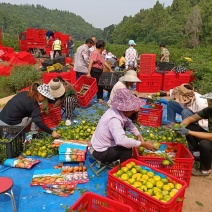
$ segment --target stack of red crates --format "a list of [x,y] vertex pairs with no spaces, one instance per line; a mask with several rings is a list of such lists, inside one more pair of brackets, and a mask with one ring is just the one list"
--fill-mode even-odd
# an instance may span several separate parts
[[141,92],[157,92],[161,90],[163,80],[163,76],[162,74],[154,73],[150,74],[146,74],[138,73],[138,78],[143,82],[139,83],[136,83],[136,91]]
[[191,79],[190,72],[180,73],[169,72],[170,73],[166,73],[164,76],[163,84],[163,88],[162,88],[164,91],[168,91],[173,88],[181,85],[184,83],[190,83]]
[[43,73],[42,77],[43,79],[43,83],[47,84],[52,80],[50,79],[57,78],[59,76],[60,76],[66,81],[67,81],[72,84],[75,84],[76,80],[76,72],[73,70],[68,71],[70,72],[54,73]]
[[145,74],[151,74],[155,72],[156,62],[156,54],[141,54],[140,57],[140,73]]
[[156,73],[155,74],[156,60],[156,54],[143,54],[141,55],[140,56],[140,70],[138,74],[138,78],[143,82],[136,84],[136,90],[139,92],[157,92],[162,89],[163,75]]

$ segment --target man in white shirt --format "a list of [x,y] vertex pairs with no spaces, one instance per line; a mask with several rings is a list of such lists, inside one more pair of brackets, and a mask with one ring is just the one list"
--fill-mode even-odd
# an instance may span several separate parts
[[138,53],[136,49],[134,47],[136,44],[134,40],[129,40],[128,45],[129,43],[129,47],[126,51],[125,54],[125,60],[126,58],[125,65],[125,66],[127,70],[129,66],[134,68],[135,70],[137,67]]
[[82,45],[78,47],[75,56],[74,69],[76,72],[76,77],[77,81],[79,79],[81,75],[86,75],[88,72],[88,67],[90,60],[90,52],[89,48],[93,46],[94,43],[92,39],[91,40],[90,38],[86,40],[85,44]]

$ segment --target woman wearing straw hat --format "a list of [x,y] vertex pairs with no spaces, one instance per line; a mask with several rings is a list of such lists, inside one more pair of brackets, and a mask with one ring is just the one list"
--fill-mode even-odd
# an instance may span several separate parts
[[62,77],[52,79],[49,83],[51,96],[52,95],[55,99],[57,99],[55,103],[54,102],[54,107],[56,107],[63,106],[65,110],[66,122],[64,123],[68,126],[72,125],[71,124],[71,120],[73,112],[77,104],[77,97],[76,92],[74,89],[73,85],[67,81],[63,80]]
[[112,99],[115,95],[118,89],[122,88],[126,88],[130,89],[133,85],[133,84],[137,82],[141,82],[141,80],[137,77],[137,73],[133,70],[128,70],[130,71],[127,71],[125,75],[123,77],[119,78],[119,81],[114,85],[112,91],[111,89],[110,97],[108,101],[108,106],[111,107],[111,101]]
[[[49,99],[54,100],[54,98],[50,93],[49,85],[45,84],[39,85],[38,83],[34,83],[30,88],[30,90],[21,92],[14,96],[4,107],[0,114],[0,125],[7,126],[9,125],[14,126],[21,126],[25,127],[27,126],[32,122],[34,123],[32,128],[31,129],[32,132],[35,136],[38,132],[37,126],[38,127],[44,131],[50,134],[55,138],[59,138],[60,136],[57,132],[52,130],[45,125],[42,120],[39,103],[43,102],[44,101],[48,98]],[[37,127],[34,126],[36,125]]]
[[[91,152],[94,158],[102,162],[106,162],[110,163],[114,161],[119,160],[122,162],[132,157],[132,148],[142,146],[153,151],[157,149],[152,142],[144,142],[143,138],[136,127],[129,118],[133,113],[141,108],[146,102],[135,96],[126,88],[122,88],[117,91],[114,97],[111,101],[111,105],[112,107],[107,110],[100,119],[96,129],[91,139]],[[137,139],[128,138],[124,130],[125,128],[135,135]]]
[[[186,135],[186,136],[189,146],[190,151],[193,152],[199,151],[200,155],[200,169],[197,170],[195,169],[192,170],[192,175],[195,176],[208,176],[211,174],[212,154],[212,93],[209,93],[204,95],[201,97],[210,100],[210,107],[207,107],[193,115],[185,119],[181,122],[181,125],[183,125],[187,128],[181,128],[177,130],[177,132]],[[197,124],[195,123],[203,119],[208,119],[208,131],[207,131]]]

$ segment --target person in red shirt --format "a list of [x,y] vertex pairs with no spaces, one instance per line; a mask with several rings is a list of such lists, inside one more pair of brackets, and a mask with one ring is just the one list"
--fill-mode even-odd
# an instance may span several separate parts
[[[95,50],[91,53],[89,66],[88,67],[88,72],[87,77],[92,77],[96,79],[97,85],[99,84],[99,79],[103,70],[104,66],[108,68],[111,71],[109,72],[113,72],[111,68],[108,65],[104,59],[103,55],[102,54],[103,49],[104,51],[105,46],[105,42],[102,40],[98,40],[96,44],[96,50]],[[99,103],[103,103],[103,88],[99,86],[98,87],[97,98],[99,102]]]

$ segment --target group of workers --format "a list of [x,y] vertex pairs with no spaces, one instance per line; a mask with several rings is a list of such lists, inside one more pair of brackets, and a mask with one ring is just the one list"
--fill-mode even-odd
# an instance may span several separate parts
[[[130,39],[129,46],[125,53],[125,63],[126,73],[114,86],[110,94],[108,105],[109,109],[103,114],[91,139],[91,151],[95,159],[104,162],[110,163],[117,160],[124,161],[132,157],[132,148],[142,146],[151,151],[157,150],[152,141],[145,141],[130,118],[137,111],[147,102],[135,96],[130,90],[133,84],[140,81],[134,68],[137,67],[137,52],[134,48],[135,42]],[[212,108],[208,107],[207,100],[209,98],[212,107],[212,93],[203,96],[194,91],[193,87],[188,84],[184,84],[171,90],[167,93],[161,91],[161,96],[171,95],[167,107],[167,117],[170,122],[176,122],[175,117],[177,113],[182,115],[182,128],[178,129],[177,132],[186,135],[190,152],[200,151],[200,170],[192,170],[192,174],[196,176],[207,176],[211,174],[212,151]],[[42,84],[34,83],[28,91],[21,92],[14,96],[5,106],[0,114],[0,125],[10,125],[27,126],[31,121],[37,127],[50,134],[55,138],[61,137],[58,133],[48,128],[42,121],[40,109],[40,103],[47,99],[54,101],[54,107],[59,105],[64,106],[67,114],[66,119],[66,124],[70,126],[72,113],[77,103],[76,93],[72,85],[60,78],[54,78],[47,84]],[[97,84],[103,70],[104,66],[108,66],[102,53],[105,49],[105,42],[92,37],[86,40],[86,43],[77,48],[74,67],[77,73],[77,79],[82,75],[96,78]],[[97,98],[100,104],[103,102],[103,89],[98,86]],[[136,139],[126,137],[126,129],[135,135]],[[168,60],[166,54],[168,50],[163,50],[163,57]],[[110,66],[108,71],[113,72]],[[206,130],[208,120],[208,132]]]

